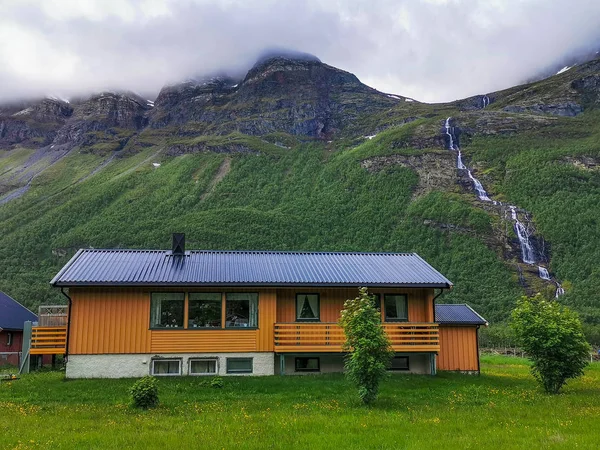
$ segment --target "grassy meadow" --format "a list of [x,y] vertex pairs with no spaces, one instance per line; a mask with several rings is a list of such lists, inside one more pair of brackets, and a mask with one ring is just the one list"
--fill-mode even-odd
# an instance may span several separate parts
[[530,375],[527,360],[486,355],[482,360],[482,376],[442,373],[435,377],[394,374],[383,384],[379,400],[370,408],[362,406],[357,399],[354,388],[341,375],[227,378],[222,389],[208,387],[204,377],[160,378],[160,407],[154,410],[138,411],[129,406],[128,390],[133,380],[65,380],[61,372],[33,373],[14,382],[0,382],[0,410],[4,419],[0,423],[0,449],[70,448],[208,448],[212,449],[321,448],[333,449],[468,448],[583,448],[598,448],[600,433],[598,422],[600,415],[600,363],[595,363],[588,368],[584,377],[570,383],[559,396],[543,394]]

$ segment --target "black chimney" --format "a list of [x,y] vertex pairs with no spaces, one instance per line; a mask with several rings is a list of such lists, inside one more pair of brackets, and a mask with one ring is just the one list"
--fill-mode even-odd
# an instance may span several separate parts
[[173,256],[181,256],[185,255],[185,234],[183,233],[173,233],[172,238],[173,236],[172,243],[172,252]]

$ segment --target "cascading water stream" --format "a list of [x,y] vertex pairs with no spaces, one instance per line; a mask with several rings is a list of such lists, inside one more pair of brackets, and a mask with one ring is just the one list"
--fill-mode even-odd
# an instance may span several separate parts
[[488,106],[490,102],[489,97],[486,95],[485,94],[482,98],[482,102],[483,104],[482,108],[486,108],[486,106]]
[[[448,149],[457,151],[457,169],[467,171],[468,176],[471,181],[480,201],[493,202],[493,204],[502,206],[502,203],[494,201],[490,198],[482,184],[478,179],[474,177],[470,169],[463,163],[461,150],[458,145],[455,145],[454,130],[450,123],[452,117],[448,117],[444,123],[445,133],[448,138]],[[511,213],[511,219],[514,224],[514,228],[518,238],[521,250],[521,257],[524,264],[534,265],[537,261],[535,250],[530,240],[532,234],[528,228],[519,220],[516,206],[508,205]],[[553,281],[548,270],[542,266],[538,266],[538,274],[541,279],[548,281]],[[555,297],[557,298],[565,292],[560,283],[554,280],[557,287]],[[484,109],[489,104],[489,98],[486,94],[482,99]]]

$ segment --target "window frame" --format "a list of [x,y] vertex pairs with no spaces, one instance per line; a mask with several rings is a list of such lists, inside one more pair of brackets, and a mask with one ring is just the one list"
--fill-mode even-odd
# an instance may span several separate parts
[[[297,372],[304,373],[308,372],[317,373],[321,372],[320,359],[320,357],[310,356],[312,357],[295,357],[294,362],[294,371]],[[317,361],[317,368],[315,369],[300,369],[296,366],[298,366],[298,360],[308,360],[310,359],[316,359]]]
[[[188,324],[183,328],[190,330],[220,330],[224,328],[223,317],[225,300],[224,302],[224,292],[206,292],[190,291],[186,292],[187,296],[187,308]],[[219,327],[206,327],[208,326],[200,327],[201,326],[194,327],[190,327],[190,323],[191,318],[190,311],[190,303],[193,301],[198,301],[198,299],[193,299],[190,297],[196,294],[205,294],[220,295],[220,315],[219,319],[220,325]],[[185,317],[185,310],[184,312],[184,319]],[[211,300],[214,301],[216,304],[216,300]]]
[[[229,374],[253,374],[254,365],[253,362],[253,357],[227,357],[226,360],[226,373]],[[250,361],[250,369],[249,371],[245,370],[231,370],[229,367],[229,362],[234,360],[237,361]]]
[[[182,358],[153,358],[151,360],[150,375],[159,377],[168,376],[181,376],[182,374],[183,366],[182,362]],[[178,373],[174,374],[169,373],[161,374],[155,374],[155,362],[178,362]]]
[[[390,363],[390,367],[387,369],[390,371],[399,372],[403,372],[410,371],[410,360],[408,355],[403,355],[399,356],[394,356],[394,357]],[[406,361],[406,368],[393,368],[392,366],[394,358],[395,359],[405,359]]]
[[[260,292],[248,292],[234,291],[232,292],[223,292],[222,295],[223,295],[224,309],[223,307],[225,321],[220,329],[225,330],[255,330],[259,329],[259,325],[260,313],[259,309],[260,301]],[[241,327],[231,326],[227,326],[227,298],[228,294],[247,294],[256,295],[256,326]]]
[[11,347],[13,343],[13,333],[11,331],[7,331],[7,340],[6,345],[7,347]]
[[[219,374],[219,357],[194,357],[188,359],[188,375],[193,376],[215,376]],[[192,372],[192,363],[198,361],[204,361],[208,362],[213,360],[215,364],[215,372],[203,373],[198,373]]]
[[[320,299],[320,293],[310,292],[299,292],[295,294],[295,304],[294,302],[295,310],[295,322],[321,322],[320,308],[321,304]],[[317,296],[317,300],[318,318],[302,318],[298,317],[298,298],[301,296],[310,296],[308,295]]]
[[[184,291],[156,291],[150,293],[150,305],[149,330],[164,330],[168,331],[177,330],[182,330],[187,329],[185,321],[186,317],[187,303],[187,299],[188,293]],[[183,309],[182,326],[178,327],[167,327],[155,326],[152,321],[152,312],[153,296],[156,294],[183,294]],[[175,301],[175,300],[166,300],[169,301]],[[181,300],[176,300],[177,302]]]
[[[383,296],[383,306],[382,304],[383,321],[389,323],[398,323],[409,322],[409,305],[408,294],[402,293],[384,293]],[[386,298],[389,296],[400,296],[404,297],[406,305],[406,319],[402,318],[387,318]]]

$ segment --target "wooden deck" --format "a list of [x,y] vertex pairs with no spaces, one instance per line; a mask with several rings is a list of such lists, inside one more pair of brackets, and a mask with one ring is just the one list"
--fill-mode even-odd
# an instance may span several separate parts
[[36,326],[32,328],[32,335],[30,353],[32,355],[59,354],[66,354],[66,346],[67,326]]
[[[274,333],[275,353],[312,352],[321,353],[330,352],[341,352],[345,337],[342,328],[335,323],[276,323]],[[438,323],[387,323],[383,325],[395,352],[440,352]]]

